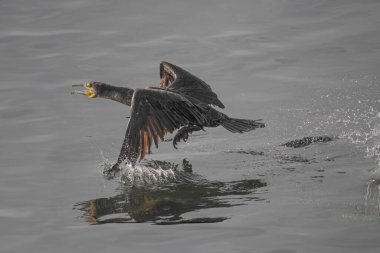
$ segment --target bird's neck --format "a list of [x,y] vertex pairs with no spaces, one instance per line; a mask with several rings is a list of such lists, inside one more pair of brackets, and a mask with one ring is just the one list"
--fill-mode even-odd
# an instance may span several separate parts
[[100,97],[113,100],[119,102],[128,106],[131,106],[131,101],[133,96],[134,90],[130,88],[113,86],[105,84],[102,84],[101,91],[99,95]]

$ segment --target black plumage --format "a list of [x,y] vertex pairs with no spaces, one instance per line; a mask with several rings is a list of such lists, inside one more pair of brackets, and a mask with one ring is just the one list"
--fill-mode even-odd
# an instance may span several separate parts
[[147,153],[151,153],[151,146],[153,142],[157,149],[159,140],[163,141],[165,135],[179,129],[173,140],[173,145],[175,148],[178,141],[183,140],[187,140],[189,133],[201,130],[205,127],[215,127],[221,125],[231,132],[238,133],[247,132],[266,125],[258,120],[252,120],[231,118],[213,108],[212,105],[224,108],[223,104],[212,90],[210,86],[200,79],[183,69],[173,64],[166,62],[161,62],[160,67],[160,86],[134,90],[126,87],[117,87],[98,82],[90,82],[83,85],[87,91],[75,91],[74,93],[82,94],[91,98],[100,97],[114,100],[129,106],[131,106],[131,114],[125,136],[117,162],[112,170],[117,170],[119,166],[125,159],[133,165],[144,158]]

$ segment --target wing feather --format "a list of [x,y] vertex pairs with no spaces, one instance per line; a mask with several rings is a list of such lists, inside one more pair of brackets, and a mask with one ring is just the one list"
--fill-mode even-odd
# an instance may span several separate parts
[[173,64],[166,62],[160,62],[160,88],[174,91],[182,94],[196,99],[207,104],[219,106],[221,108],[225,107],[222,102],[218,99],[217,95],[213,92],[210,86],[202,80],[183,69]]
[[142,160],[146,154],[151,152],[151,146],[153,141],[157,149],[159,140],[163,141],[166,134],[171,133],[175,130],[190,123],[198,125],[203,125],[208,121],[202,109],[194,105],[191,101],[182,95],[168,90],[152,89],[136,89],[132,99],[131,117],[128,125],[120,154],[118,160],[118,165],[126,159],[133,164],[137,161]]
[[152,137],[154,141],[156,148],[158,148],[158,143],[157,130],[152,126],[152,122],[148,122],[148,126],[152,135]]

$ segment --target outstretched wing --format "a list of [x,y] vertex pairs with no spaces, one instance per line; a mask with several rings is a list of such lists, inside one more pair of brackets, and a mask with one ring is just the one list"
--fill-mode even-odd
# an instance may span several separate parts
[[166,62],[160,62],[160,88],[170,90],[196,99],[207,104],[219,106],[221,108],[225,107],[222,102],[218,99],[217,95],[214,93],[209,85],[200,79],[190,73],[179,67],[173,64]]
[[158,89],[136,89],[132,99],[130,120],[126,132],[125,137],[118,160],[118,165],[126,159],[133,164],[137,161],[142,160],[146,154],[151,152],[150,148],[153,142],[158,149],[158,140],[164,141],[164,137],[167,132],[171,133],[175,130],[190,123],[195,124],[204,125],[207,120],[202,112],[202,109],[180,94],[166,90]]

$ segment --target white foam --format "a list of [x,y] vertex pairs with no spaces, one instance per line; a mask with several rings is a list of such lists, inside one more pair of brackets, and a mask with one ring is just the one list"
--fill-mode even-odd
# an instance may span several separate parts
[[125,165],[122,169],[122,173],[121,180],[124,183],[132,184],[133,185],[137,184],[152,185],[159,183],[164,183],[176,178],[175,171],[172,169],[165,169],[158,166],[157,168],[147,167],[143,165],[136,165],[133,167],[129,165]]

